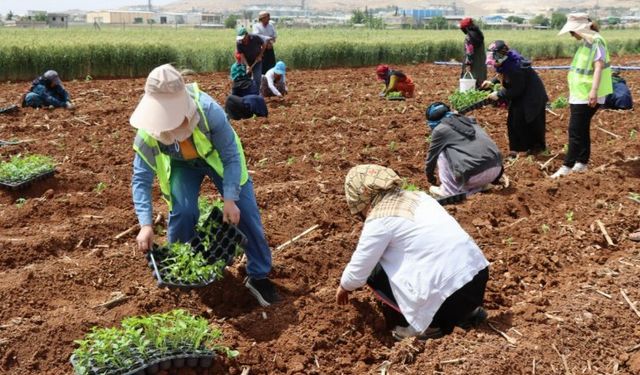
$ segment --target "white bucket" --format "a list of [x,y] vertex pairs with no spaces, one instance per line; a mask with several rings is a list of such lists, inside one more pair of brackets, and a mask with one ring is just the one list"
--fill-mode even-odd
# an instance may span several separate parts
[[[459,81],[459,91],[461,92],[465,92],[469,90],[477,88],[476,87],[476,79],[474,78],[473,77],[471,73],[468,72],[467,71]],[[469,77],[471,78],[466,78]]]

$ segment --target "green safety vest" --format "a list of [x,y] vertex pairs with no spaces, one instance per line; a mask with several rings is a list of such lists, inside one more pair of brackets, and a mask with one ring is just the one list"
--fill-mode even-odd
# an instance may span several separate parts
[[597,93],[597,97],[603,97],[609,94],[613,91],[609,52],[605,41],[600,37],[596,37],[590,46],[584,43],[579,47],[574,56],[568,76],[568,82],[571,96],[580,100],[587,100],[592,87],[594,71],[594,67],[593,60],[599,47],[604,47],[605,53],[604,69],[603,69]]
[[[138,129],[134,142],[133,149],[146,163],[154,172],[158,178],[161,192],[163,197],[168,204],[171,211],[172,205],[170,180],[171,170],[171,160],[170,156],[162,153],[158,144],[158,141],[142,129]],[[224,168],[218,152],[205,134],[209,133],[209,124],[206,116],[199,101],[201,92],[197,83],[187,85],[187,89],[191,98],[195,101],[200,116],[200,120],[192,135],[195,148],[199,156],[207,162],[219,176],[223,176]],[[241,177],[240,184],[243,185],[248,181],[248,172],[242,145],[238,135],[234,132],[235,140],[240,157],[241,171]]]

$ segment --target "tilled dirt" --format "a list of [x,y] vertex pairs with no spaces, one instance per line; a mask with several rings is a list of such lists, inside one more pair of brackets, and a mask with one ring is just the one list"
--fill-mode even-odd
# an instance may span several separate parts
[[[78,107],[75,111],[23,109],[16,115],[0,115],[0,139],[34,139],[28,143],[0,148],[2,161],[17,153],[51,154],[59,164],[56,176],[21,191],[0,191],[0,374],[64,374],[73,372],[68,360],[75,344],[93,325],[113,326],[126,316],[162,312],[180,306],[223,327],[226,344],[242,352],[236,360],[219,361],[215,373],[239,374],[248,366],[252,374],[378,374],[386,368],[388,374],[640,374],[639,318],[622,296],[623,290],[632,303],[639,300],[640,248],[626,237],[640,225],[640,204],[628,198],[630,192],[640,192],[640,164],[637,134],[640,117],[633,111],[598,111],[591,125],[592,158],[588,172],[553,181],[546,177],[560,166],[567,137],[568,108],[547,115],[548,154],[516,159],[506,164],[511,186],[474,196],[448,210],[480,245],[491,264],[486,304],[491,324],[472,331],[457,330],[445,338],[424,343],[410,340],[395,342],[389,334],[373,295],[366,290],[355,292],[349,306],[336,306],[334,297],[339,277],[356,244],[362,225],[348,214],[343,193],[343,178],[350,167],[362,163],[388,164],[411,183],[427,190],[424,168],[428,134],[423,111],[430,102],[445,99],[456,86],[458,69],[427,64],[400,67],[417,82],[417,98],[394,103],[377,98],[379,87],[372,68],[289,72],[291,94],[286,101],[269,101],[270,117],[232,123],[243,141],[269,243],[274,248],[317,223],[319,228],[275,254],[272,276],[285,300],[277,306],[262,309],[243,286],[244,266],[233,265],[224,280],[206,289],[185,293],[157,289],[143,255],[135,247],[135,231],[117,241],[113,236],[136,224],[130,193],[133,131],[127,120],[143,91],[144,80],[80,81],[66,83]],[[506,110],[486,107],[474,113],[506,155]],[[221,103],[228,90],[227,73],[189,76]],[[565,71],[543,71],[541,75],[551,98],[567,94]],[[29,83],[2,83],[0,102],[15,104]],[[640,73],[624,73],[636,99],[640,97]],[[114,307],[101,307],[118,291],[129,297]],[[166,208],[156,192],[154,211],[166,215]],[[637,62],[637,55],[614,59],[615,64]],[[602,222],[614,244],[609,246],[596,221]],[[217,194],[209,181],[203,189],[209,195]],[[543,171],[540,165],[558,154]],[[23,205],[16,204],[17,198],[27,198]],[[567,64],[566,60],[543,62]]]

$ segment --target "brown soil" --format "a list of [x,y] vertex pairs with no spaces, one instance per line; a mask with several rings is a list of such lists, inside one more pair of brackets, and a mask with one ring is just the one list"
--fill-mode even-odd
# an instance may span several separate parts
[[[78,107],[75,111],[25,109],[14,115],[0,115],[0,139],[31,138],[36,141],[0,149],[2,161],[17,153],[51,154],[59,164],[57,175],[21,191],[0,191],[0,374],[71,374],[68,360],[77,340],[94,325],[113,326],[126,316],[162,312],[180,306],[223,327],[226,343],[242,352],[237,360],[220,362],[218,373],[240,374],[248,366],[252,374],[374,374],[387,363],[391,374],[519,374],[640,373],[638,352],[626,350],[640,342],[640,320],[620,294],[624,289],[632,302],[640,299],[639,284],[640,258],[639,247],[626,236],[640,226],[639,205],[628,198],[629,192],[639,192],[640,160],[628,160],[638,155],[638,112],[599,111],[592,123],[592,158],[590,171],[554,182],[545,177],[560,166],[568,121],[568,108],[547,116],[549,156],[521,157],[507,167],[511,187],[477,195],[448,210],[476,240],[492,263],[486,303],[493,326],[510,337],[511,342],[486,325],[471,331],[458,330],[443,339],[424,343],[407,341],[396,343],[389,335],[374,297],[366,290],[355,292],[349,306],[337,306],[333,300],[338,279],[357,242],[361,226],[348,212],[341,187],[348,168],[360,163],[386,164],[424,190],[428,186],[423,171],[426,153],[424,109],[431,101],[445,99],[457,83],[456,69],[425,64],[401,67],[413,77],[418,88],[416,98],[402,102],[380,101],[372,68],[290,72],[291,95],[284,102],[270,101],[270,119],[245,120],[233,124],[243,141],[269,243],[273,248],[317,223],[320,228],[274,255],[273,277],[286,301],[276,306],[261,309],[242,285],[243,266],[233,266],[223,281],[204,290],[182,293],[157,288],[143,256],[135,247],[135,233],[115,241],[114,235],[136,224],[130,193],[133,130],[127,120],[142,93],[144,79],[67,83]],[[506,110],[487,107],[474,113],[506,154]],[[227,73],[191,77],[220,102],[225,98]],[[565,71],[541,72],[551,98],[566,94]],[[1,83],[0,103],[16,102],[28,83]],[[640,73],[625,73],[635,98],[640,98]],[[130,298],[113,308],[98,307],[118,291]],[[610,247],[594,221],[601,220],[615,244]],[[557,153],[561,153],[543,172],[539,165]],[[155,211],[166,213],[166,208],[156,194]],[[638,57],[619,58],[615,63],[638,61]],[[21,197],[28,199],[21,208],[14,203]],[[215,194],[210,183],[205,183],[205,192]],[[598,130],[598,126],[620,136],[615,137]],[[567,60],[544,62],[566,64]],[[95,189],[101,181],[107,188]]]

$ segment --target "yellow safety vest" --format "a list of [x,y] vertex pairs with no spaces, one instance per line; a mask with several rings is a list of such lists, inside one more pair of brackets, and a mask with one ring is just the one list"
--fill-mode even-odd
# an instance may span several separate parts
[[[134,141],[133,148],[136,152],[154,172],[158,178],[161,192],[170,209],[172,208],[171,189],[170,185],[171,167],[171,160],[170,156],[162,153],[157,140],[143,130],[139,128]],[[199,156],[207,162],[219,176],[223,177],[224,170],[223,165],[218,152],[214,147],[206,135],[209,133],[209,126],[207,118],[203,110],[199,99],[201,91],[196,83],[187,85],[187,89],[191,98],[195,101],[200,117],[200,121],[194,131],[192,136],[194,145]],[[234,132],[235,140],[240,157],[241,171],[241,177],[240,184],[243,185],[248,181],[248,172],[242,145],[239,136]]]
[[592,87],[594,71],[594,59],[598,48],[604,47],[605,53],[604,69],[603,69],[597,94],[598,97],[603,97],[613,92],[609,53],[606,42],[599,36],[596,37],[591,45],[584,43],[579,47],[574,56],[568,76],[568,82],[571,97],[581,100],[587,100]]

